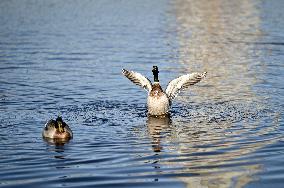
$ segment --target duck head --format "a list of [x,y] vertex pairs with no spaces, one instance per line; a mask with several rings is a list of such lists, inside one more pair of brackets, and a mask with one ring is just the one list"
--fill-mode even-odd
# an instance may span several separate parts
[[158,72],[159,74],[158,67],[157,66],[153,66],[153,70],[152,70],[154,77],[154,82],[159,82],[158,77]]

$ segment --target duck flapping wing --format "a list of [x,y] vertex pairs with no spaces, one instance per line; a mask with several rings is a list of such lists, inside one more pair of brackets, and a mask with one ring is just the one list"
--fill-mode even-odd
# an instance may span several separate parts
[[131,81],[135,84],[140,86],[145,89],[149,92],[151,91],[152,87],[151,81],[147,78],[141,74],[137,72],[131,71],[125,70],[127,69],[122,69],[122,72],[124,76],[125,76]]
[[207,72],[202,73],[198,73],[196,72],[194,73],[183,75],[169,82],[169,83],[166,89],[166,93],[170,100],[171,101],[177,96],[182,89],[188,88],[188,87],[197,83],[206,76]]

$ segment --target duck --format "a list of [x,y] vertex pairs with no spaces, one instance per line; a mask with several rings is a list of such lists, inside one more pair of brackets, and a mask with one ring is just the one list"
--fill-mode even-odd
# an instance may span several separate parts
[[55,139],[68,140],[72,138],[73,136],[72,130],[69,127],[63,120],[62,117],[57,117],[56,120],[51,119],[46,123],[42,132],[42,134],[43,138],[48,139]]
[[158,76],[159,74],[158,66],[153,66],[152,72],[154,77],[154,82],[152,83],[148,78],[137,72],[131,71],[122,68],[122,74],[132,82],[137,85],[145,89],[148,93],[147,101],[147,105],[148,115],[153,116],[167,116],[169,113],[170,107],[172,104],[173,100],[177,97],[181,90],[185,89],[199,82],[206,77],[207,72],[200,73],[196,72],[188,74],[183,75],[169,82],[167,86],[165,92],[161,87]]

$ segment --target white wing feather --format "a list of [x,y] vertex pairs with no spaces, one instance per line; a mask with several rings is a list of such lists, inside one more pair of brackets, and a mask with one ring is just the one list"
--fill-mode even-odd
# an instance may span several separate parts
[[181,90],[187,88],[191,85],[193,85],[197,83],[203,78],[206,76],[207,72],[203,72],[205,73],[193,73],[184,75],[179,77],[175,79],[170,82],[169,83],[166,89],[166,93],[171,101],[178,95]]
[[135,84],[140,86],[145,89],[149,92],[151,91],[152,87],[151,81],[147,78],[145,77],[141,74],[133,71],[129,71],[125,69],[122,69],[122,74],[125,76],[131,81]]

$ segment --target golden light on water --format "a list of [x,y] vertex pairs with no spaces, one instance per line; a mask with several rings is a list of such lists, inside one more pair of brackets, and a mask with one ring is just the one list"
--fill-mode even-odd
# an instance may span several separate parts
[[262,34],[259,28],[261,23],[258,10],[255,4],[251,1],[225,1],[217,0],[209,1],[203,0],[199,1],[183,0],[177,0],[174,5],[177,24],[177,32],[179,44],[179,63],[183,65],[187,72],[200,71],[207,71],[208,75],[206,81],[208,88],[199,90],[206,98],[222,98],[222,100],[233,100],[246,97],[255,97],[250,87],[256,82],[254,70],[249,70],[249,65],[254,63],[251,57],[255,52],[253,48],[255,42]]
[[[254,49],[254,44],[262,34],[260,27],[261,22],[257,6],[251,1],[227,1],[215,0],[211,1],[177,0],[174,5],[177,24],[177,35],[179,46],[179,63],[185,68],[184,72],[208,71],[208,75],[204,83],[190,89],[197,93],[197,97],[184,94],[178,99],[184,102],[192,101],[198,103],[205,100],[214,102],[219,101],[240,101],[244,102],[257,101],[258,97],[251,87],[257,82],[256,71],[249,67],[256,63],[252,57],[258,53]],[[278,127],[277,122],[270,127],[257,129],[260,122],[249,123],[243,122],[238,125],[226,120],[218,123],[194,122],[183,123],[183,118],[178,116],[173,123],[169,118],[164,120],[148,118],[147,125],[149,133],[153,141],[153,152],[167,151],[175,153],[178,157],[160,163],[165,165],[176,166],[182,166],[183,169],[176,174],[194,174],[189,176],[184,175],[176,178],[185,183],[189,187],[242,187],[254,180],[253,175],[262,171],[262,165],[256,162],[250,163],[247,158],[242,160],[242,156],[246,156],[266,146],[275,142],[275,138],[258,141],[254,140],[254,136],[262,136],[269,132],[275,131]],[[164,146],[168,143],[177,143],[170,146]],[[250,132],[255,132],[253,137]]]

